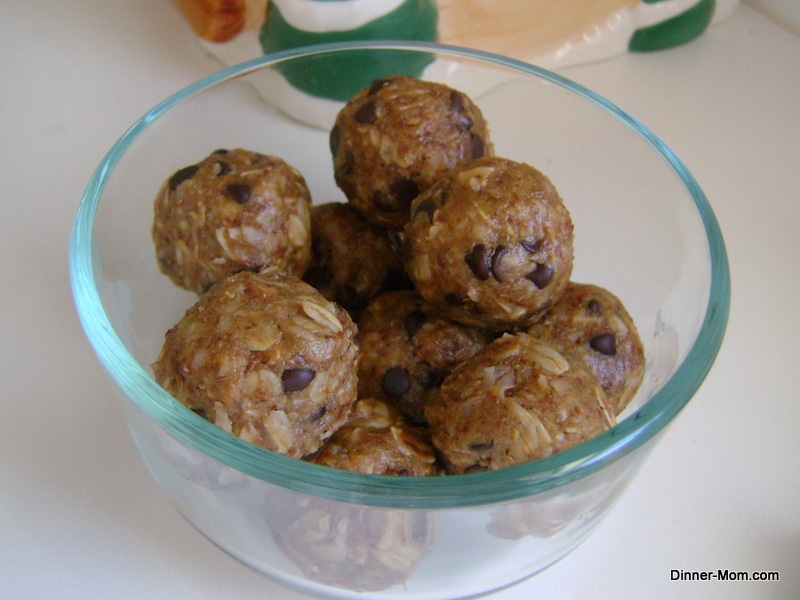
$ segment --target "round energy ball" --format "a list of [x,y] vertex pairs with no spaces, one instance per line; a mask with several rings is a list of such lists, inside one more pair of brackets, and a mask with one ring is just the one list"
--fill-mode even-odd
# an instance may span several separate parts
[[449,318],[466,324],[502,330],[533,324],[557,300],[571,277],[573,262],[573,224],[569,213],[553,184],[545,175],[530,165],[501,158],[489,157],[456,167],[413,201],[411,219],[405,228],[403,254],[406,271],[420,294]]
[[317,464],[361,473],[402,476],[432,476],[440,473],[432,447],[421,430],[409,424],[397,410],[386,402],[373,398],[361,398],[353,405],[348,420],[333,434],[320,453],[311,460]]
[[293,275],[302,275],[311,257],[310,240],[310,218],[311,196],[303,176],[282,159],[242,149],[216,151],[197,163],[178,170],[164,182],[155,200],[152,233],[161,270],[177,285],[201,294],[220,279],[242,270],[256,270],[268,266],[276,266]]
[[636,393],[643,379],[645,364],[644,348],[633,320],[620,300],[608,290],[595,285],[570,282],[557,302],[548,311],[543,318],[528,329],[528,333],[541,339],[552,346],[570,362],[583,367],[598,379],[616,415],[624,410]]
[[385,228],[400,230],[408,220],[411,201],[448,170],[460,164],[493,154],[488,128],[480,110],[467,95],[442,84],[425,81],[406,76],[394,76],[377,80],[354,95],[339,113],[330,133],[330,142],[336,182],[351,204],[370,221]]
[[371,299],[385,291],[412,288],[411,283],[404,271],[397,246],[390,237],[392,233],[369,222],[349,204],[333,202],[314,206],[311,211],[312,260],[303,278],[317,289],[328,299],[336,302],[348,311],[355,320]]
[[614,417],[603,392],[595,378],[584,370],[573,367],[555,350],[528,334],[520,333],[515,335],[506,334],[487,345],[484,350],[457,366],[445,380],[438,393],[426,406],[434,446],[439,450],[449,472],[457,474],[485,470],[496,470],[546,457],[576,445],[601,433],[614,424]]
[[361,352],[358,371],[359,379],[358,385],[360,397],[376,397],[396,407],[412,424],[424,424],[426,420],[424,409],[428,399],[435,395],[444,378],[456,365],[477,353],[489,342],[489,336],[484,330],[463,325],[443,318],[413,291],[385,292],[370,303],[358,323],[361,342]]
[[345,421],[356,396],[356,378],[358,353],[357,330],[347,313],[300,279],[273,268],[260,272],[242,271],[221,281],[204,294],[166,334],[160,355],[152,366],[156,381],[179,401],[233,435],[273,451],[297,458],[316,452]]

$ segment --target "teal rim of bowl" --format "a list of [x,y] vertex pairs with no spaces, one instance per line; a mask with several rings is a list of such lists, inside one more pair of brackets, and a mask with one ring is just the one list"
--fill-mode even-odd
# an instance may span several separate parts
[[[139,119],[111,148],[90,179],[76,212],[70,247],[70,277],[75,304],[84,330],[102,365],[127,397],[172,435],[202,453],[245,474],[291,490],[336,501],[397,508],[453,508],[510,501],[558,487],[594,473],[640,447],[668,425],[694,395],[709,371],[722,344],[730,308],[730,272],[721,229],[703,191],[680,159],[645,125],[616,105],[588,89],[557,74],[521,61],[481,51],[426,42],[367,41],[333,43],[278,52],[219,70],[167,98]],[[417,478],[362,474],[320,466],[265,450],[229,434],[191,412],[160,387],[130,353],[111,326],[95,283],[93,233],[94,218],[108,177],[135,139],[165,112],[203,90],[239,76],[298,57],[361,49],[418,51],[491,64],[535,77],[563,88],[601,108],[642,137],[670,165],[693,199],[707,236],[711,273],[711,281],[707,307],[699,334],[676,373],[640,409],[603,434],[549,457],[499,470],[452,476]]]

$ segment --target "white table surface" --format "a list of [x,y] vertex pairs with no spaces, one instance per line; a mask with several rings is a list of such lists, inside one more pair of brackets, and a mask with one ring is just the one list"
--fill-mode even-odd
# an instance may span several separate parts
[[[164,0],[0,1],[0,182],[5,210],[0,237],[3,282],[0,394],[0,598],[227,599],[304,598],[256,575],[212,546],[178,515],[149,476],[124,425],[110,387],[81,330],[72,302],[67,271],[68,238],[76,205],[95,166],[119,135],[156,102],[219,67],[202,52],[174,3]],[[587,542],[543,574],[492,596],[492,600],[641,598],[800,599],[800,192],[800,26],[796,0],[754,0],[740,6],[730,18],[687,46],[654,54],[630,55],[566,70],[564,74],[612,99],[645,122],[679,154],[705,189],[726,237],[732,273],[733,296],[729,327],[719,358],[698,394],[666,434],[623,499]],[[670,570],[778,571],[780,582],[670,581]]]

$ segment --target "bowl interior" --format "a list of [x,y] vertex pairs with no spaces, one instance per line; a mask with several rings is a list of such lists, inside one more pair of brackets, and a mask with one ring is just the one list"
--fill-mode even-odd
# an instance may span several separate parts
[[[517,497],[591,473],[618,455],[627,453],[662,429],[692,396],[712,364],[723,335],[729,302],[727,261],[719,228],[701,189],[679,160],[647,128],[602,98],[558,76],[523,63],[470,51],[427,44],[373,43],[286,52],[224,70],[175,95],[148,113],[113,147],[90,182],[76,218],[71,265],[77,307],[89,337],[105,366],[126,394],[177,437],[221,461],[252,476],[303,486],[328,497],[374,502],[467,504]],[[159,272],[150,233],[153,201],[162,182],[177,169],[196,162],[215,149],[240,147],[279,156],[303,172],[316,204],[345,199],[334,183],[327,130],[339,105],[327,100],[293,96],[276,67],[290,63],[295,67],[312,66],[319,56],[334,53],[344,60],[352,48],[389,56],[398,51],[427,54],[432,58],[422,77],[442,81],[470,95],[488,120],[496,154],[533,165],[552,178],[572,215],[575,226],[575,280],[604,286],[622,299],[638,326],[648,360],[643,387],[617,427],[587,443],[550,458],[499,472],[430,480],[375,483],[376,477],[343,472],[311,484],[314,466],[287,459],[238,441],[181,407],[151,380],[149,364],[157,357],[165,333],[197,298],[178,288]]]

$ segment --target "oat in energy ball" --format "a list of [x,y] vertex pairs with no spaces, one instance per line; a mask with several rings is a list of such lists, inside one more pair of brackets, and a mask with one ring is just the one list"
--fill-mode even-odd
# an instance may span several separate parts
[[216,151],[198,163],[179,169],[163,184],[155,200],[152,234],[160,267],[177,285],[200,294],[222,278],[242,270],[257,270],[266,266],[276,266],[293,275],[302,275],[311,257],[309,212],[311,204],[310,192],[302,175],[282,159],[242,149]]
[[551,347],[524,332],[515,335],[506,334],[490,343],[484,350],[457,366],[445,380],[436,396],[426,406],[434,445],[441,454],[449,472],[456,474],[486,470],[496,470],[547,457],[583,442],[601,433],[614,424],[614,416],[596,379],[586,371],[570,366],[566,359]]
[[501,330],[533,324],[557,300],[571,277],[573,262],[573,224],[569,213],[555,187],[545,175],[530,165],[502,158],[489,157],[456,167],[413,201],[411,219],[405,228],[403,254],[406,271],[420,294],[449,318],[467,324]]
[[620,300],[608,290],[595,285],[570,282],[556,304],[551,308],[541,320],[529,328],[528,332],[549,344],[566,357],[569,362],[583,366],[598,379],[614,411],[618,415],[628,405],[638,389],[643,378],[645,363],[644,348],[633,320]]
[[314,206],[311,213],[312,259],[303,279],[314,286],[327,298],[338,303],[357,319],[361,312],[371,299],[385,291],[411,288],[411,282],[405,274],[396,244],[391,240],[389,232],[369,222],[349,204],[333,202]]
[[404,76],[395,76],[375,80],[372,85],[358,92],[340,111],[330,134],[330,146],[333,158],[335,180],[352,205],[369,220],[385,228],[400,230],[408,220],[411,201],[448,170],[458,165],[494,153],[486,122],[480,110],[467,95],[445,85]]
[[435,395],[441,382],[454,366],[474,355],[488,343],[489,337],[484,330],[459,324],[443,318],[413,291],[386,292],[372,301],[359,319],[359,331],[361,342],[361,355],[359,361],[359,396],[364,397],[375,397],[393,404],[412,424],[426,423],[424,408],[429,398]]
[[261,272],[241,271],[216,284],[166,333],[164,345],[153,367],[156,381],[182,403],[233,435],[268,449],[297,458],[316,452],[337,428],[343,424],[356,397],[357,329],[347,313],[300,279],[273,268]]
[[373,398],[361,398],[353,405],[347,422],[335,432],[319,454],[312,459],[314,463],[340,469],[370,474],[402,476],[432,476],[440,473],[433,450],[423,431],[410,425],[397,410],[386,402]]

